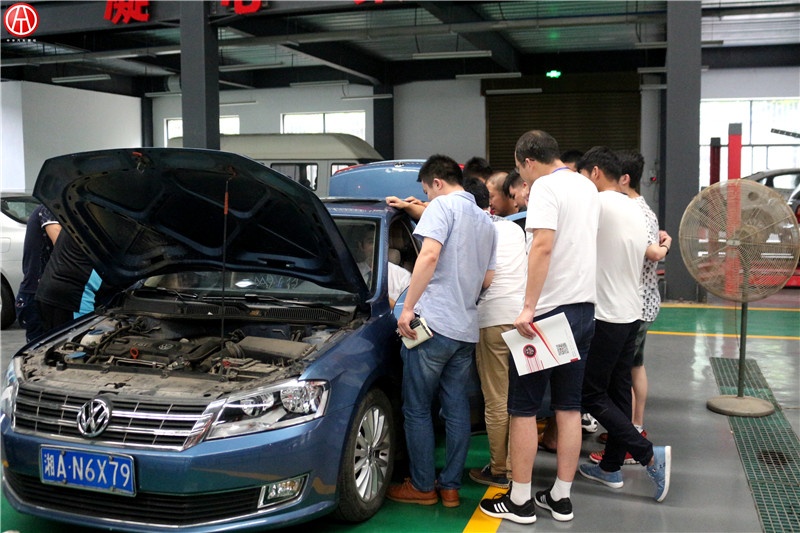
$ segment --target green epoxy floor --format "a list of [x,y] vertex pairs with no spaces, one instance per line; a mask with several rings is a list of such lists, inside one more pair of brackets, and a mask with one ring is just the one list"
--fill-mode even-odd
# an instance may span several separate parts
[[[709,306],[686,306],[666,303],[648,337],[645,362],[650,382],[645,425],[653,443],[673,445],[672,485],[669,496],[661,505],[652,501],[652,486],[640,466],[624,466],[625,487],[616,491],[577,477],[571,490],[576,519],[569,523],[557,523],[545,512],[539,512],[537,524],[529,527],[495,519],[470,521],[487,487],[473,483],[465,473],[461,508],[446,509],[440,505],[426,507],[400,504],[388,501],[374,519],[359,525],[340,525],[323,518],[284,530],[294,532],[455,532],[508,533],[537,531],[694,532],[742,532],[763,531],[727,419],[704,408],[707,399],[720,393],[711,370],[709,357],[738,358],[739,310],[727,302],[713,301]],[[748,315],[748,358],[758,364],[795,433],[800,430],[800,289],[785,289],[769,299],[752,303]],[[95,531],[18,514],[3,498],[0,531],[18,531],[22,533],[68,533]],[[555,456],[539,452],[534,470],[534,492],[550,485],[555,474]],[[466,468],[483,466],[489,459],[485,434],[473,436]],[[2,333],[2,354],[3,366],[22,342],[22,330],[14,329]],[[583,441],[582,463],[588,453],[601,447],[590,434]],[[398,481],[402,478],[403,465],[398,465]],[[444,450],[439,448],[440,462]]]

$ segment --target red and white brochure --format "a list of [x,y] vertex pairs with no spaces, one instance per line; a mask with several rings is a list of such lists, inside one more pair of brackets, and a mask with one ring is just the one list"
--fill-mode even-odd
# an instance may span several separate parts
[[568,320],[563,312],[550,317],[536,321],[531,325],[534,331],[534,339],[524,337],[515,329],[509,330],[501,335],[510,349],[519,375],[523,375],[579,360],[580,356]]

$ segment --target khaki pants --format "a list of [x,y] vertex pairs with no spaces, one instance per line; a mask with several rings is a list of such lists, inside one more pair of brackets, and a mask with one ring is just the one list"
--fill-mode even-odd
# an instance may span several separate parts
[[476,349],[476,362],[485,404],[485,421],[487,430],[490,454],[490,466],[493,474],[504,474],[511,471],[511,463],[508,448],[509,426],[509,416],[507,411],[509,358],[510,352],[501,335],[505,332],[513,329],[513,325],[500,325],[480,329],[480,337]]

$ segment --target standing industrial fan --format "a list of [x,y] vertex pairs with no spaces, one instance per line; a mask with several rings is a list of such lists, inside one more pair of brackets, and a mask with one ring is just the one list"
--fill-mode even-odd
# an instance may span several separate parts
[[712,411],[727,415],[746,416],[764,416],[775,412],[771,402],[743,395],[745,364],[748,302],[759,300],[776,293],[786,284],[796,268],[800,254],[800,231],[795,217],[785,200],[771,189],[754,181],[735,179],[715,184],[701,191],[686,208],[680,224],[679,243],[683,260],[687,268],[696,281],[711,293],[724,299],[741,303],[741,315],[738,394],[717,396],[708,400],[707,407]]

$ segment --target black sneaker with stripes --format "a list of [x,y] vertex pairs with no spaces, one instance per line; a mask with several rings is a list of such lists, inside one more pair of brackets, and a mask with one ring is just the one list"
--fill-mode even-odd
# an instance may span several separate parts
[[521,505],[514,504],[511,500],[509,492],[497,494],[493,499],[485,499],[481,501],[479,506],[482,512],[492,517],[510,520],[517,523],[524,524],[531,524],[536,522],[535,505],[532,499]]
[[574,518],[571,501],[569,498],[563,498],[557,501],[553,500],[550,494],[550,489],[536,492],[535,499],[536,505],[550,511],[554,519],[558,521],[569,521]]

